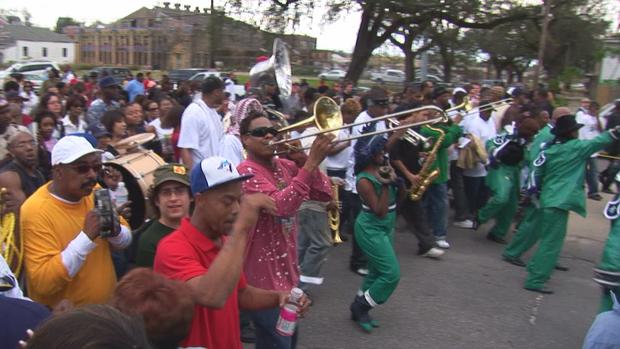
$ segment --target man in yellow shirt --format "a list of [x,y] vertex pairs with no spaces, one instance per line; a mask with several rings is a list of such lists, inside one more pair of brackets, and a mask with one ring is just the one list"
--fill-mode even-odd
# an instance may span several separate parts
[[106,302],[111,295],[116,283],[116,278],[109,248],[125,248],[131,243],[131,231],[124,225],[109,238],[101,238],[99,217],[94,207],[93,189],[102,165],[100,151],[94,148],[85,138],[78,136],[66,136],[58,141],[52,151],[51,162],[53,167],[52,180],[40,188],[25,201],[21,209],[21,226],[25,249],[25,263],[29,295],[33,300],[52,307],[65,298],[76,305]]

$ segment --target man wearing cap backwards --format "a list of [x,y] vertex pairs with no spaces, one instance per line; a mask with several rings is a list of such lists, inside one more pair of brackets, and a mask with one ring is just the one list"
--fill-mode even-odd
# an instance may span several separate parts
[[101,96],[91,103],[85,118],[86,123],[90,126],[99,123],[102,116],[105,112],[112,110],[120,110],[120,104],[116,101],[118,93],[118,85],[112,76],[106,76],[99,81],[99,87],[101,92]]
[[[193,291],[196,305],[189,335],[182,343],[181,347],[203,347],[211,349],[241,349],[239,318],[239,309],[254,310],[277,307],[285,302],[288,292],[269,291],[251,286],[247,282],[242,270],[244,255],[249,238],[248,233],[256,223],[260,215],[275,213],[276,207],[273,199],[263,194],[244,195],[242,191],[242,181],[253,175],[240,175],[229,160],[219,157],[210,157],[197,164],[191,172],[191,189],[195,202],[195,208],[191,217],[183,219],[178,229],[161,240],[157,248],[154,264],[154,270],[167,276],[187,283]],[[308,308],[304,297],[301,302],[303,312]]]
[[180,226],[182,219],[189,216],[191,199],[190,188],[189,171],[184,165],[171,163],[163,165],[157,168],[154,173],[154,182],[148,193],[149,201],[157,215],[157,220],[154,222],[140,235],[136,259],[136,265],[144,267],[152,267],[156,251],[157,246],[160,240],[175,230]]
[[[439,128],[444,131],[444,138],[435,157],[435,159],[428,170],[432,171],[438,168],[439,174],[425,192],[423,199],[430,224],[438,247],[446,249],[450,247],[447,241],[447,225],[448,203],[447,183],[449,178],[449,171],[448,148],[453,144],[457,142],[462,133],[461,129],[458,125],[462,117],[458,116],[444,124],[436,124],[431,127],[435,128]],[[436,106],[444,110],[450,107],[449,101],[450,97],[449,91],[440,86],[433,89],[433,97]],[[420,131],[422,135],[431,138],[433,144],[439,139],[439,132],[433,130],[427,126],[423,126]]]
[[110,251],[111,247],[118,249],[126,248],[131,243],[131,233],[125,222],[121,219],[121,228],[108,238],[99,238],[101,228],[98,214],[94,208],[94,189],[97,182],[97,176],[101,169],[101,151],[94,148],[85,138],[78,136],[66,136],[58,141],[52,151],[51,159],[52,169],[52,180],[40,188],[22,204],[20,220],[25,250],[25,263],[29,294],[32,299],[51,307],[65,299],[76,305],[106,302],[115,287],[116,279]]
[[[539,229],[541,222],[542,211],[538,205],[530,200],[528,200],[523,217],[511,241],[504,250],[502,255],[502,259],[512,264],[523,267],[526,265],[520,258],[522,254],[529,250],[536,243],[540,237],[540,233]],[[549,123],[539,130],[529,146],[528,153],[528,171],[529,175],[526,185],[529,198],[537,194],[533,175],[535,168],[533,161],[538,158],[545,145],[553,141],[554,136],[551,132],[557,120],[561,117],[570,114],[570,110],[565,107],[559,107],[554,110]]]
[[503,117],[501,121],[501,127],[502,129],[507,125],[511,125],[514,121],[517,125],[519,123],[522,117],[521,112],[523,106],[527,104],[528,100],[526,92],[520,87],[517,87],[512,90],[511,94],[513,101],[510,106],[504,113]]
[[[275,157],[273,147],[269,144],[277,133],[268,118],[259,114],[247,116],[241,123],[240,130],[243,145],[247,152],[247,159],[238,166],[239,172],[243,174],[251,174],[255,176],[243,183],[244,193],[265,193],[275,200],[275,209],[272,214],[262,213],[256,225],[249,235],[246,256],[244,263],[244,271],[250,285],[265,289],[287,292],[299,284],[299,274],[297,248],[297,212],[304,200],[312,200],[326,202],[331,200],[331,183],[328,177],[319,170],[319,165],[325,158],[331,147],[332,135],[318,135],[314,141],[303,167],[299,168],[292,161]],[[287,337],[279,335],[274,331],[279,312],[276,306],[269,309],[254,312],[252,316],[256,329],[256,348],[294,348],[297,335]],[[300,153],[295,157],[306,157]]]
[[591,155],[612,143],[614,139],[618,139],[620,128],[615,129],[605,132],[593,139],[585,141],[577,139],[579,130],[583,125],[576,122],[574,115],[566,115],[559,118],[551,132],[556,138],[548,145],[544,149],[534,161],[536,182],[542,184],[542,189],[540,193],[540,206],[542,211],[540,231],[541,235],[539,245],[537,250],[527,266],[528,275],[524,288],[531,291],[542,293],[554,293],[551,289],[545,286],[545,282],[549,279],[558,259],[566,233],[569,211],[574,211],[582,216],[586,215],[583,184],[585,173],[585,163]]

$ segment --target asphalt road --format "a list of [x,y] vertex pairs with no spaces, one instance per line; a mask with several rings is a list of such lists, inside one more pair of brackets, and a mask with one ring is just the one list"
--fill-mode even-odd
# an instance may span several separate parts
[[300,324],[299,349],[348,348],[487,348],[491,349],[516,348],[580,348],[584,337],[597,311],[600,293],[599,287],[591,280],[593,266],[599,261],[610,223],[602,216],[602,208],[611,195],[603,194],[605,201],[597,202],[588,199],[588,218],[571,215],[568,234],[560,262],[571,269],[567,272],[556,271],[548,285],[557,292],[552,295],[542,295],[522,290],[526,270],[501,261],[500,256],[503,246],[485,240],[488,224],[475,231],[451,227],[449,233],[451,248],[441,261],[437,261],[415,255],[417,241],[400,220],[395,243],[401,266],[402,277],[399,286],[387,303],[374,309],[371,314],[382,323],[372,334],[365,334],[350,320],[348,307],[361,281],[360,277],[348,270],[348,259],[351,247],[349,242],[333,248],[324,267],[325,283],[311,291],[315,303],[307,317]]

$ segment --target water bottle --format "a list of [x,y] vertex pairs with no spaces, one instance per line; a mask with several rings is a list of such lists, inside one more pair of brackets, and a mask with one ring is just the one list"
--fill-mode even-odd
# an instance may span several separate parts
[[287,302],[281,309],[279,317],[276,326],[276,330],[280,335],[285,336],[291,336],[294,334],[297,320],[297,314],[299,307],[299,302],[303,294],[302,290],[298,288],[293,288],[290,293],[289,298]]
[[119,207],[128,201],[128,192],[125,186],[125,183],[121,181],[121,182],[118,183],[118,186],[114,193],[116,207]]

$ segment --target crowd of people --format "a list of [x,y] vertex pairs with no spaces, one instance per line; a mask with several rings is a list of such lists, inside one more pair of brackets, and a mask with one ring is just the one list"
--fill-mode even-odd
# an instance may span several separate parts
[[[585,98],[576,112],[556,106],[549,91],[464,84],[451,90],[428,81],[407,86],[398,94],[377,85],[357,94],[352,82],[293,83],[290,96],[280,95],[275,79],[261,79],[257,86],[248,86],[246,96],[235,96],[233,73],[224,78],[210,77],[199,83],[181,82],[176,90],[167,77],[155,82],[149,73],[139,73],[118,84],[113,76],[89,76],[79,79],[69,70],[63,76],[53,71],[38,95],[18,74],[4,84],[0,107],[0,185],[2,191],[2,242],[0,310],[14,320],[2,345],[27,347],[160,348],[196,347],[216,349],[241,348],[241,340],[256,342],[256,348],[295,348],[298,338],[275,331],[282,306],[291,300],[291,289],[298,287],[305,293],[297,302],[298,316],[304,316],[312,302],[313,289],[323,284],[322,267],[337,236],[351,243],[350,270],[364,277],[360,285],[351,285],[350,317],[368,334],[380,324],[369,312],[389,299],[399,283],[401,271],[393,245],[397,216],[401,216],[418,241],[418,256],[438,260],[451,249],[448,226],[478,230],[487,222],[494,222],[485,238],[504,247],[501,257],[515,266],[527,267],[526,290],[547,294],[554,292],[546,284],[554,269],[567,270],[558,263],[570,211],[585,215],[585,182],[590,200],[601,200],[596,162],[592,156],[605,149],[612,157],[618,154],[620,103],[603,124],[599,121],[597,104]],[[327,96],[346,126],[336,132],[322,133],[315,123],[303,123],[283,136],[279,128],[311,117]],[[146,189],[141,187],[117,166],[126,155],[156,154],[162,163],[143,172],[153,175]],[[620,272],[620,233],[613,228],[600,267],[611,274]],[[108,224],[95,192],[107,188],[117,211],[109,216],[119,224]],[[602,191],[611,193],[616,171],[613,165],[601,173]],[[340,217],[337,229],[330,228],[329,213],[336,211]],[[611,310],[613,293],[605,294],[601,310]],[[537,250],[527,264],[520,257],[537,243]],[[617,219],[618,200],[611,200],[609,219]],[[135,194],[130,201],[120,199],[123,186]],[[515,219],[519,225],[509,244],[506,238]],[[144,221],[134,219],[144,205]],[[14,216],[14,226],[4,223]]]

